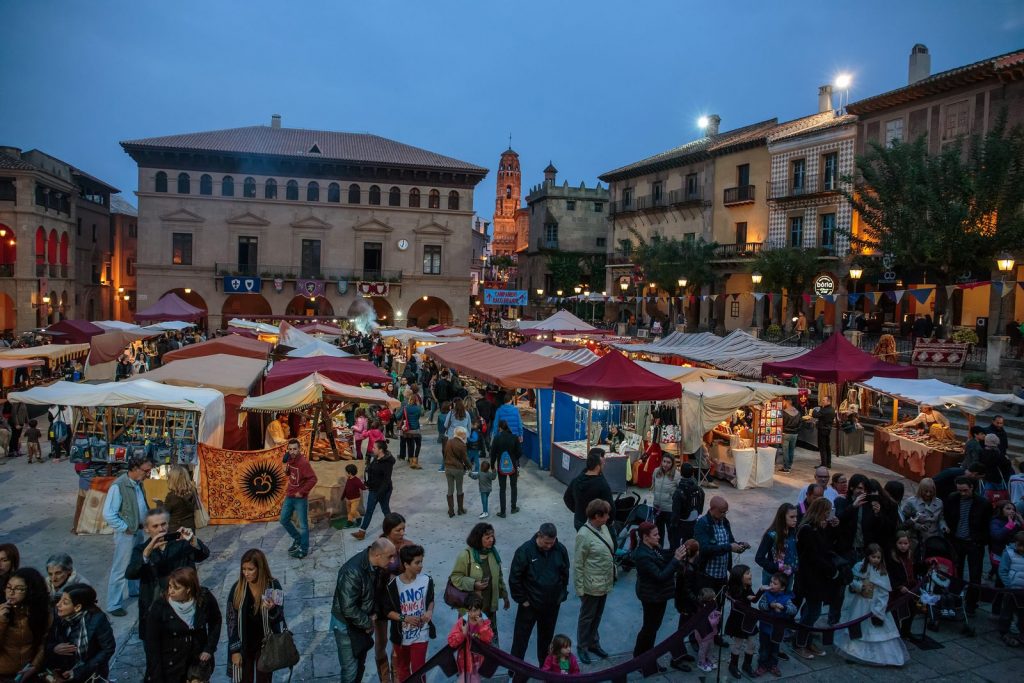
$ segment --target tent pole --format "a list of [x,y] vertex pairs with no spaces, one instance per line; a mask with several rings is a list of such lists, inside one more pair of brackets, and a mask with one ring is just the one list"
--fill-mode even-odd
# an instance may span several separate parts
[[586,434],[586,450],[589,454],[590,446],[590,439],[592,420],[592,405],[588,403],[587,421]]
[[307,458],[308,460],[312,461],[312,456],[316,439],[317,431],[319,426],[320,410],[314,411],[312,429]]
[[899,400],[894,398],[893,402],[892,417],[892,424],[896,424],[898,421],[898,414]]
[[337,460],[342,459],[338,451],[333,430],[333,419],[329,413],[325,402],[321,402],[321,407],[322,419],[325,423],[325,431],[333,454]]
[[[557,391],[552,388],[551,392],[550,425],[550,436],[549,465],[548,471],[551,476],[554,476],[554,469],[555,455],[554,446],[555,442],[554,438],[555,420],[557,415],[556,408]],[[538,423],[540,422],[540,418],[538,418]],[[542,452],[540,457],[542,458]]]

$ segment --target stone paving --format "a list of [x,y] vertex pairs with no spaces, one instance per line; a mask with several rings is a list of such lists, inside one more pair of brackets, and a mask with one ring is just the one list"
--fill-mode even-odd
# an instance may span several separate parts
[[[238,559],[246,548],[259,547],[267,553],[272,569],[284,586],[287,619],[303,658],[294,673],[294,681],[337,681],[339,669],[333,639],[328,630],[336,570],[346,559],[368,545],[321,522],[312,529],[312,553],[302,562],[285,554],[291,541],[277,524],[209,527],[198,533],[213,550],[210,558],[199,566],[200,579],[223,602],[238,573]],[[112,542],[109,536],[76,536],[69,533],[78,483],[70,463],[28,464],[21,457],[0,466],[0,541],[18,544],[25,564],[42,570],[47,555],[60,551],[71,553],[78,571],[95,585],[103,605]],[[848,663],[834,653],[808,662],[795,657],[781,666],[785,678],[795,681],[821,681],[838,678],[851,683],[870,680],[1005,681],[1017,679],[1013,671],[1024,664],[1024,648],[1008,649],[996,637],[994,619],[983,605],[975,622],[976,637],[964,637],[955,624],[943,624],[941,631],[929,633],[945,647],[925,652],[909,645],[912,662],[902,669],[880,669]],[[425,435],[421,471],[411,471],[403,462],[396,465],[393,508],[408,518],[408,537],[426,547],[426,570],[434,577],[439,595],[455,557],[481,509],[475,482],[466,479],[468,516],[447,518],[443,476],[436,471],[441,451],[431,435]],[[516,547],[531,538],[542,521],[555,522],[571,555],[573,542],[571,517],[561,501],[563,485],[531,464],[524,469],[520,481],[520,513],[501,520],[495,517],[497,489],[492,496],[492,522],[506,573]],[[811,479],[818,454],[799,449],[793,474],[776,476],[774,488],[738,491],[726,485],[716,492],[730,501],[730,518],[737,538],[756,546],[778,503],[794,499],[800,486]],[[628,660],[640,621],[640,609],[634,594],[635,576],[631,572],[619,581],[609,599],[602,627],[602,643],[613,655],[612,663]],[[123,683],[142,681],[144,654],[136,635],[136,608],[131,602],[128,617],[112,618],[118,644],[111,679]],[[871,464],[869,455],[837,459],[836,469],[850,473],[862,471],[885,481],[893,474]],[[575,639],[578,600],[573,595],[561,608],[557,630]],[[455,617],[439,598],[434,615],[440,638],[431,642],[430,653],[441,647]],[[510,645],[513,609],[499,614],[499,628],[504,646]],[[226,628],[216,656],[218,667],[214,680],[224,680]],[[660,634],[662,638],[674,630],[677,615],[670,603]],[[649,678],[653,681],[696,679],[699,674],[670,673]],[[728,680],[729,675],[721,671],[698,676],[706,680]],[[738,559],[752,565],[753,549]],[[379,530],[379,511],[371,528]],[[376,680],[376,674],[367,673],[366,681]]]

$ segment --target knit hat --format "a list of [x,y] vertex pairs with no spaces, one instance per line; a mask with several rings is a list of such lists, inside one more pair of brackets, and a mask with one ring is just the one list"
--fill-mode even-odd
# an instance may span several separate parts
[[998,436],[993,434],[986,435],[984,443],[985,447],[998,448],[1000,445],[1000,440]]

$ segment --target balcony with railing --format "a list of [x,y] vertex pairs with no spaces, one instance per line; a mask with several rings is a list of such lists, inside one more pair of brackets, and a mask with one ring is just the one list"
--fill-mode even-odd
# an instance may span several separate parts
[[703,204],[703,197],[700,187],[692,190],[682,189],[650,194],[623,200],[610,202],[610,215],[618,215],[640,211],[663,210],[670,207],[691,205],[698,206]]
[[794,200],[812,196],[834,193],[839,192],[839,183],[838,176],[833,174],[823,176],[813,175],[806,175],[800,178],[789,177],[783,180],[771,181],[769,185],[769,199],[777,201]]
[[701,187],[687,189],[671,190],[668,194],[668,203],[673,206],[698,205],[703,205],[703,195]]
[[374,269],[314,269],[283,265],[224,263],[218,261],[215,265],[215,277],[234,276],[261,277],[265,279],[274,279],[278,278],[289,281],[300,279],[312,279],[334,281],[383,281],[400,284],[403,274],[401,270]]
[[744,259],[756,257],[762,250],[763,242],[744,242],[746,243],[724,244],[720,244],[716,247],[715,254],[716,259]]
[[723,204],[727,206],[751,203],[755,201],[755,185],[744,185],[739,187],[728,188],[723,191]]

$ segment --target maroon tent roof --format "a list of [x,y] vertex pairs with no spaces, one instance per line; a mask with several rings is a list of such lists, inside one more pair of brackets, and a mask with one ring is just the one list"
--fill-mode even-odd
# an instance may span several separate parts
[[185,301],[173,293],[168,293],[156,303],[148,308],[136,312],[135,317],[136,321],[155,321],[159,322],[168,321],[198,321],[207,315],[206,310],[195,307]]
[[762,377],[796,375],[809,380],[839,384],[861,381],[874,377],[918,378],[917,368],[892,364],[880,360],[854,346],[841,334],[833,334],[828,340],[805,355],[789,360],[766,363],[762,364]]
[[54,338],[54,343],[67,344],[89,343],[92,337],[107,331],[85,320],[63,320],[46,328],[44,334],[52,334]]
[[324,356],[299,358],[276,362],[265,379],[264,390],[268,393],[297,382],[315,373],[319,373],[336,382],[357,386],[363,383],[384,384],[391,381],[391,377],[369,362],[361,359]]
[[553,386],[555,390],[590,399],[613,401],[671,400],[681,398],[681,385],[677,382],[663,378],[645,369],[618,352],[611,352],[578,371],[556,377]]

